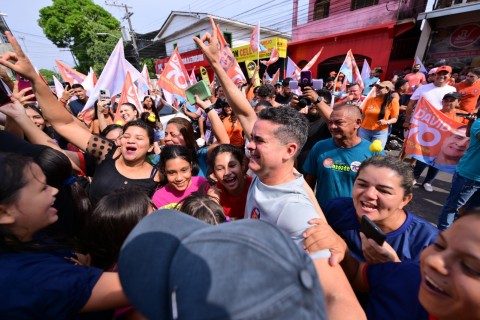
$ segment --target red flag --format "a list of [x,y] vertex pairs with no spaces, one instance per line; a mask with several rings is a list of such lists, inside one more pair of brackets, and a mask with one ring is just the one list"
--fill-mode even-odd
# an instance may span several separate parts
[[115,115],[114,120],[115,124],[118,121],[124,122],[120,115],[120,106],[127,102],[131,103],[136,106],[139,113],[143,112],[142,104],[141,104],[139,99],[137,95],[137,89],[133,82],[129,72],[128,70],[126,75],[120,98],[119,97],[118,106]]
[[64,82],[68,82],[71,84],[77,83],[80,84],[85,80],[86,76],[63,63],[61,61],[55,60],[55,61],[60,72],[63,80]]
[[195,74],[195,66],[194,66],[191,73],[189,77],[190,78],[190,82],[192,85],[196,83],[197,83],[196,77]]
[[224,38],[222,33],[219,27],[217,29],[217,34],[220,44],[220,53],[219,51],[220,59],[220,63],[230,78],[235,84],[239,84],[241,82],[246,82],[246,79],[238,63],[234,57],[228,44]]
[[[186,97],[185,93],[185,89],[189,87],[190,83],[189,76],[178,52],[178,46],[172,54],[169,60],[165,65],[164,69],[157,82],[157,86],[163,89],[171,94],[176,95],[183,97]],[[174,101],[168,101],[171,103]]]
[[303,71],[305,71],[310,70],[310,69],[316,62],[322,52],[324,47],[322,47],[319,51],[310,61],[302,70]]
[[277,50],[276,47],[273,47],[271,53],[269,60],[265,62],[266,61],[260,61],[260,62],[268,67],[269,66],[272,64],[273,64],[279,60],[279,55]]

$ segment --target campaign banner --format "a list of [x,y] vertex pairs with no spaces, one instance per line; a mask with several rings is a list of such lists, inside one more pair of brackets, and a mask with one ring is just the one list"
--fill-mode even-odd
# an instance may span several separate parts
[[207,84],[208,85],[210,85],[210,81],[209,77],[208,72],[202,65],[200,68],[200,73],[203,81],[204,80]]
[[435,108],[426,100],[422,98],[418,103],[412,117],[411,124],[405,144],[405,154],[445,172],[453,174],[460,159],[468,148],[470,139],[466,135],[467,126],[450,118]]

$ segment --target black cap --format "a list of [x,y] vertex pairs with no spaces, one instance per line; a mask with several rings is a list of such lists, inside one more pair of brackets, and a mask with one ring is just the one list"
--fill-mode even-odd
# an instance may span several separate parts
[[460,100],[461,96],[458,92],[451,92],[446,94],[445,94],[443,98],[443,99],[452,98],[459,100]]

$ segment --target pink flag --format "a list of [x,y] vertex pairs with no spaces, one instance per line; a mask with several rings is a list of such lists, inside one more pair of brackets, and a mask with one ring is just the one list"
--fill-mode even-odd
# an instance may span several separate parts
[[310,70],[310,69],[316,62],[322,52],[324,47],[322,47],[319,51],[310,61],[302,70],[303,71],[305,71]]
[[[172,54],[169,60],[165,65],[164,69],[157,82],[157,86],[163,89],[172,95],[176,95],[186,98],[185,89],[189,87],[190,83],[189,76],[183,63],[177,47]],[[173,101],[169,101],[169,103],[173,103]]]
[[268,61],[260,61],[260,62],[268,67],[269,66],[272,64],[273,64],[279,60],[279,55],[277,50],[276,47],[273,47],[271,53],[271,55]]
[[124,58],[123,40],[120,38],[108,60],[95,86],[92,91],[84,108],[84,110],[91,108],[96,100],[98,99],[100,90],[109,90],[112,97],[120,93],[121,93],[127,72],[129,71],[132,81],[137,81],[141,76],[140,72]]
[[300,69],[288,56],[287,58],[287,64],[286,77],[288,77],[292,78],[296,80],[299,78],[301,70]]
[[194,66],[191,73],[189,77],[190,78],[190,82],[192,85],[196,83],[197,83],[196,77],[195,74],[195,66]]
[[116,111],[114,119],[114,124],[118,121],[124,122],[120,115],[120,106],[127,102],[131,103],[136,106],[139,113],[143,113],[143,108],[137,95],[137,89],[133,82],[129,72],[127,72],[121,93],[121,95],[118,102],[118,106]]
[[77,83],[80,84],[83,82],[86,77],[87,76],[77,71],[58,60],[55,60],[57,66],[61,74],[62,78],[64,82],[68,82],[71,84]]
[[228,44],[224,38],[222,33],[219,27],[217,29],[217,34],[220,44],[220,53],[219,51],[220,59],[220,63],[227,74],[230,78],[236,85],[242,82],[246,82],[246,79],[231,50]]
[[364,87],[362,76],[361,78],[361,73],[356,63],[355,59],[351,50],[349,50],[342,65],[340,69],[340,72],[344,74],[349,83],[351,83],[355,82],[359,84],[361,88],[362,91]]
[[272,78],[271,82],[274,86],[279,80],[280,72],[280,67],[275,73]]

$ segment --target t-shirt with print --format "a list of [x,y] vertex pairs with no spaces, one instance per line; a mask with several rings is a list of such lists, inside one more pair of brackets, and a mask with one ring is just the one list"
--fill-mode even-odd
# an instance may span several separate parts
[[460,104],[461,109],[470,113],[474,113],[480,94],[480,81],[476,81],[473,85],[469,85],[464,81],[454,85],[460,95],[461,95]]
[[[308,221],[319,216],[314,207],[304,187],[305,180],[302,175],[297,175],[295,179],[279,185],[270,186],[261,182],[257,175],[255,176],[248,191],[246,208],[245,209],[245,219],[257,219],[268,222],[287,232],[290,236],[300,246],[304,239],[303,234],[305,230],[311,227]],[[329,257],[330,253],[329,250],[321,250],[315,253],[313,259]]]
[[162,208],[166,209],[170,209],[174,208],[179,202],[188,196],[197,191],[204,185],[208,190],[207,181],[205,178],[198,176],[192,176],[190,186],[185,190],[179,191],[172,187],[168,184],[156,191],[152,198],[153,202],[158,209]]
[[[373,97],[366,100],[362,112],[364,118],[361,125],[363,129],[372,130],[376,130],[381,131],[388,130],[389,125],[380,125],[377,123],[382,104],[384,100],[384,97]],[[398,117],[399,113],[399,102],[397,99],[393,99],[386,107],[384,117],[381,119],[387,120]]]
[[378,153],[370,151],[370,142],[366,140],[362,139],[360,143],[350,148],[339,148],[331,137],[330,139],[319,141],[313,148],[303,166],[304,173],[317,177],[316,198],[322,208],[332,199],[340,197],[347,197],[351,195],[354,180],[360,164],[366,159],[379,154],[385,155],[385,152]]
[[415,100],[417,101],[424,98],[438,110],[440,110],[443,108],[442,103],[443,98],[446,93],[456,92],[456,88],[448,85],[441,87],[436,86],[432,83],[418,87],[411,97],[411,100]]

